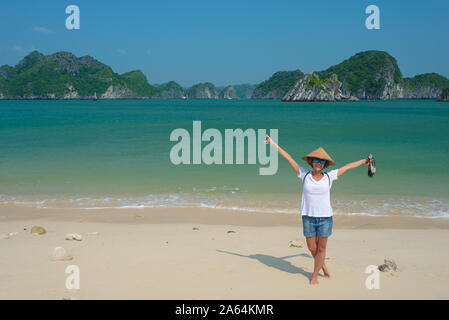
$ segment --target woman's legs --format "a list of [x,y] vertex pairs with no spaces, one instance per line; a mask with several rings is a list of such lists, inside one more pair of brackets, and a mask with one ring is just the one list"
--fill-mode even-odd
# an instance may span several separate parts
[[319,270],[322,269],[324,273],[324,277],[330,278],[330,274],[325,263],[325,259],[327,240],[332,233],[333,217],[316,217],[302,216],[303,224],[303,232],[306,239],[307,245],[311,253],[314,258],[314,271],[312,275],[311,284],[319,284],[317,279]]
[[[314,258],[315,258],[317,251],[318,243],[318,239],[319,237],[317,235],[313,237],[306,237],[307,246],[313,257]],[[330,274],[324,262],[323,265],[322,269],[324,273],[324,277],[329,278],[330,278]]]
[[319,270],[323,268],[324,276],[327,278],[331,277],[329,273],[324,261],[325,259],[325,254],[327,241],[327,237],[320,237],[316,235],[315,237],[307,237],[306,240],[309,249],[311,253],[314,258],[314,271],[312,275],[311,284],[319,284],[317,279]]
[[[322,268],[324,275],[325,278],[330,278],[330,274],[325,263],[325,261],[323,261],[323,265]],[[320,237],[319,238],[317,234],[316,238],[317,248],[318,246],[318,240]],[[327,240],[326,242],[327,245]],[[325,238],[327,239],[327,237]]]

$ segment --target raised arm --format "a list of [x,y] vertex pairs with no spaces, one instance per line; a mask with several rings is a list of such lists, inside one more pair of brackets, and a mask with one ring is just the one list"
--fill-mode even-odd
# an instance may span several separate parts
[[369,164],[369,160],[367,159],[361,159],[361,160],[349,163],[344,166],[340,168],[338,168],[338,172],[337,174],[338,178],[340,176],[349,170],[354,168],[358,167],[363,164]]
[[299,166],[297,162],[284,150],[280,147],[267,135],[266,134],[266,139],[265,143],[268,144],[272,145],[279,153],[281,155],[285,158],[297,175],[299,174]]

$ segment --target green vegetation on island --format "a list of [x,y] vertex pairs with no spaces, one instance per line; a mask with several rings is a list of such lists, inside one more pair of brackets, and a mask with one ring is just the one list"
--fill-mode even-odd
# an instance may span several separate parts
[[[236,99],[251,99],[253,93],[255,88],[256,88],[256,85],[250,84],[239,84],[235,85],[231,85],[235,91]],[[230,86],[216,86],[217,92],[220,92],[219,96],[220,100],[222,96],[221,94],[225,88]]]
[[239,98],[236,93],[235,88],[231,85],[230,85],[226,87],[219,93],[219,99],[239,99]]
[[[127,72],[121,75],[116,73],[108,66],[89,56],[77,57],[69,52],[58,52],[47,56],[34,50],[22,59],[16,66],[4,65],[0,67],[0,99],[88,99],[96,94],[98,98],[115,99],[126,98],[191,99],[248,99],[283,99],[299,80],[304,79],[304,73],[298,69],[293,71],[278,71],[267,80],[257,85],[244,84],[220,87],[220,96],[216,87],[210,82],[199,83],[188,89],[183,89],[175,80],[155,86],[149,84],[143,72],[139,70]],[[440,97],[443,89],[449,87],[449,79],[436,73],[427,73],[405,78],[404,79],[395,58],[383,51],[370,50],[358,53],[346,60],[323,71],[312,73],[305,88],[311,89],[314,85],[325,93],[330,78],[335,77],[341,83],[340,96],[344,99],[352,100],[363,99],[435,99]],[[304,96],[297,92],[291,97]]]
[[449,101],[449,87],[443,89],[441,94],[439,98],[436,100],[441,101]]
[[338,64],[318,73],[321,78],[329,78],[332,74],[336,74],[338,78],[343,84],[343,88],[347,88],[351,92],[356,95],[359,90],[364,90],[366,97],[377,97],[381,94],[382,90],[386,84],[386,78],[389,77],[393,80],[393,83],[401,83],[402,75],[395,58],[385,52],[372,50],[370,51],[361,52]]
[[403,85],[406,90],[410,90],[415,91],[417,87],[429,88],[433,86],[443,89],[449,86],[449,80],[443,76],[436,73],[425,73],[427,74],[422,74],[409,78],[403,78]]
[[238,85],[233,85],[234,88],[236,93],[237,97],[241,99],[250,99],[254,91],[256,86],[251,84],[242,84]]
[[116,73],[108,66],[87,55],[79,58],[68,52],[60,52],[46,56],[34,50],[14,67],[4,66],[0,67],[0,95],[6,98],[88,98],[95,94],[99,96],[103,94],[111,87],[111,92],[118,91],[114,98],[127,97],[136,97],[149,98],[157,93],[157,89],[149,84],[141,71],[133,71],[120,75]]
[[[395,58],[383,51],[370,50],[358,53],[346,60],[323,71],[317,72],[319,79],[312,74],[307,80],[307,87],[300,87],[310,89],[316,85],[323,93],[326,87],[325,85],[334,74],[341,83],[341,92],[340,96],[348,101],[353,101],[359,99],[434,99],[440,96],[442,89],[449,86],[449,80],[446,78],[436,73],[429,73],[423,74],[410,78],[403,78],[401,71]],[[273,98],[276,99],[281,96],[283,100],[288,100],[284,94],[285,86],[278,80],[289,72],[277,72],[269,79],[259,84],[254,93],[252,98],[261,99]],[[302,93],[289,93],[289,99],[296,96],[303,97]],[[301,81],[306,78],[301,75]],[[294,88],[293,83],[290,88]]]
[[295,70],[293,71],[279,71],[275,73],[267,80],[259,84],[255,89],[253,93],[252,98],[257,99],[281,99],[290,89],[298,80],[304,77],[304,73],[299,70]]
[[155,85],[159,91],[157,95],[161,98],[166,99],[186,99],[186,94],[183,88],[177,82],[173,81],[169,81],[169,82],[157,85]]
[[132,91],[138,96],[143,97],[151,97],[158,93],[159,91],[157,88],[149,84],[146,77],[141,70],[135,70],[122,74],[121,77],[125,83],[128,88]]
[[218,99],[218,93],[216,88],[212,83],[208,82],[203,82],[205,83],[199,83],[194,85],[190,88],[189,89],[187,93],[187,97],[190,99]]
[[319,86],[320,90],[326,93],[327,93],[327,91],[324,86],[325,83],[329,83],[331,81],[328,79],[321,79],[317,78],[314,74],[310,74],[310,75],[307,82],[305,79],[301,79],[301,81],[305,82],[307,84],[308,88],[312,88],[315,85]]

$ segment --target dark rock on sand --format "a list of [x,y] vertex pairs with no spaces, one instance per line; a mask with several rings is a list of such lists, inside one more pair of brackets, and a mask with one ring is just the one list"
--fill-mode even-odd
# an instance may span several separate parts
[[384,264],[378,266],[378,269],[382,272],[393,271],[397,271],[397,266],[394,260],[392,259],[384,259]]
[[42,235],[46,233],[46,231],[43,227],[39,226],[33,226],[31,229],[31,234],[35,234]]

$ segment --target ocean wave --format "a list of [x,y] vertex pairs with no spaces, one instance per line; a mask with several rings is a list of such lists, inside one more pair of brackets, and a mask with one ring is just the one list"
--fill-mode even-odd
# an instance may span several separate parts
[[[166,208],[204,208],[236,211],[254,213],[260,212],[265,213],[299,214],[299,201],[296,197],[280,200],[272,196],[237,197],[232,191],[237,192],[242,190],[229,188],[230,196],[211,195],[206,189],[196,194],[183,193],[171,194],[151,194],[143,196],[99,196],[95,197],[79,196],[60,196],[56,197],[36,196],[18,196],[0,195],[0,204],[7,205],[17,205],[41,208],[64,209],[82,209],[89,210],[112,209]],[[335,215],[385,216],[394,215],[408,215],[425,218],[449,218],[449,201],[440,199],[390,198],[386,199],[378,198],[370,198],[364,199],[359,196],[353,199],[347,197],[343,199],[336,199],[331,202]],[[210,193],[216,190],[211,188]]]

